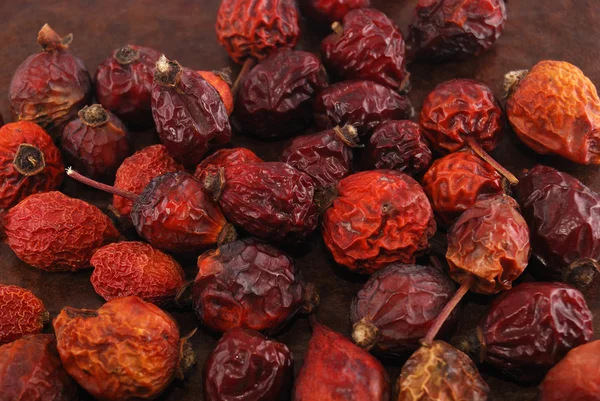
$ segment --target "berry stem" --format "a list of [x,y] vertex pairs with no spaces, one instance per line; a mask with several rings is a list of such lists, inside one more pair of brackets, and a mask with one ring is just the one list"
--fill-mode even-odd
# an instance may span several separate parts
[[98,182],[82,175],[70,167],[69,166],[66,170],[67,175],[75,180],[94,188],[119,196],[135,201],[138,197],[138,195],[132,192],[127,191],[119,189],[109,185]]
[[518,179],[509,171],[501,165],[486,152],[476,141],[471,138],[467,138],[466,140],[469,147],[480,157],[489,164],[508,180],[511,185],[514,186],[518,184]]
[[256,61],[254,58],[247,58],[244,63],[241,70],[236,79],[232,87],[231,88],[232,95],[234,99],[238,96],[237,95],[239,88],[243,79],[248,73],[252,68],[255,65]]

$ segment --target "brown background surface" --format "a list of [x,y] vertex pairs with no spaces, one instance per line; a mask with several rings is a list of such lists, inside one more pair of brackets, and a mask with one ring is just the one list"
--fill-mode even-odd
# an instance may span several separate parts
[[[216,69],[229,65],[238,70],[216,41],[214,26],[219,0],[142,0],[138,1],[106,0],[61,1],[5,0],[0,2],[0,112],[8,120],[7,90],[13,73],[21,61],[39,49],[35,40],[39,29],[46,21],[61,34],[74,33],[75,37],[71,50],[83,59],[93,75],[98,64],[115,48],[128,43],[150,46],[162,51],[186,66],[197,69]],[[493,49],[477,58],[462,62],[433,65],[418,64],[410,66],[413,88],[409,96],[418,110],[426,94],[437,84],[455,77],[474,78],[487,84],[500,97],[503,75],[507,70],[528,68],[541,59],[566,60],[580,67],[593,82],[600,83],[600,2],[593,0],[510,0],[508,7],[508,21],[504,34]],[[348,275],[333,263],[317,232],[302,248],[292,250],[298,264],[318,287],[323,303],[317,313],[318,320],[347,335],[350,331],[348,312],[351,300],[366,278]],[[0,245],[0,282],[19,285],[30,289],[43,300],[53,317],[66,305],[83,308],[97,308],[104,302],[95,294],[89,281],[90,271],[73,274],[49,274],[30,267],[19,261],[6,245]],[[522,145],[510,131],[493,155],[516,174],[538,162],[546,163],[573,174],[595,189],[600,190],[598,167],[577,166],[554,158],[537,156]],[[201,387],[202,364],[216,343],[217,337],[201,329],[192,341],[200,363],[191,370],[188,380],[182,383],[174,383],[160,399],[177,401],[202,400]],[[535,386],[522,387],[503,380],[497,375],[482,367],[483,375],[493,389],[493,400],[534,400],[536,396]],[[300,368],[310,333],[307,320],[299,317],[275,338],[288,345],[295,355],[296,371]],[[374,6],[388,14],[405,33],[416,0],[373,0]],[[458,332],[476,324],[486,310],[490,298],[467,296]],[[233,139],[233,145],[249,147],[265,160],[274,160],[285,141],[266,143],[238,134]],[[67,181],[63,189],[68,195],[80,197],[104,208],[110,197]],[[322,27],[319,34],[311,21],[302,20],[303,32],[299,48],[317,51],[320,38],[328,31]],[[172,311],[184,334],[198,324],[192,311]],[[137,132],[132,135],[138,149],[157,140],[154,132]],[[396,381],[402,360],[386,362],[391,379]],[[195,274],[195,259],[179,258],[191,279]],[[600,302],[588,296],[588,302],[595,311],[600,312]],[[600,332],[600,316],[595,323],[597,337]],[[87,394],[82,399],[91,399]]]

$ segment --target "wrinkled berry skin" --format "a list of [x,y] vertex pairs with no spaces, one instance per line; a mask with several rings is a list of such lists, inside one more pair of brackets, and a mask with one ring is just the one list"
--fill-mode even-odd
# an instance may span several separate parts
[[100,63],[96,72],[94,81],[96,97],[101,105],[125,121],[139,125],[147,125],[151,118],[151,93],[153,82],[155,65],[161,55],[158,51],[148,47],[132,45],[127,45],[113,51],[110,57]]
[[228,115],[231,115],[234,109],[234,100],[233,95],[231,91],[231,83],[230,78],[228,72],[211,71],[207,71],[199,70],[198,74],[208,82],[216,89],[220,96],[225,106]]
[[325,64],[345,79],[366,79],[396,89],[405,89],[409,83],[409,75],[406,69],[405,42],[401,32],[395,23],[382,12],[374,9],[363,8],[350,11],[345,15],[340,25],[336,24],[333,28],[334,32],[322,41],[321,48]]
[[291,390],[294,373],[292,355],[286,345],[267,338],[255,331],[246,329],[235,329],[225,333],[207,359],[204,366],[203,377],[204,397],[206,401],[278,401],[288,399]]
[[487,401],[492,394],[489,387],[479,374],[476,367],[468,356],[443,341],[435,341],[429,346],[422,346],[410,357],[403,367],[397,383],[398,396],[395,401]]
[[192,300],[194,309],[198,318],[204,325],[217,332],[224,332],[237,328],[246,328],[266,332],[275,332],[280,328],[307,304],[305,297],[305,285],[291,257],[270,245],[251,239],[243,239],[224,245],[213,251],[208,251],[198,258],[198,273],[192,288]]
[[473,140],[488,152],[494,149],[502,136],[505,123],[501,107],[491,90],[486,86],[476,81],[468,79],[453,79],[439,85],[428,95],[423,104],[420,116],[420,125],[426,137],[434,148],[443,153],[455,152],[468,144],[468,140]]
[[338,195],[323,215],[322,232],[325,243],[332,254],[336,262],[353,271],[370,274],[384,267],[391,262],[414,263],[416,256],[424,251],[428,246],[428,242],[436,230],[436,225],[431,207],[425,194],[419,184],[406,174],[393,170],[373,170],[351,175],[341,180],[337,187]]
[[135,295],[146,301],[151,302],[160,306],[172,304],[178,291],[184,284],[185,274],[180,265],[170,256],[154,248],[150,245],[142,242],[120,242],[107,245],[97,250],[90,262],[94,270],[90,279],[95,291],[107,301],[118,298]]
[[295,1],[291,0],[223,0],[221,4],[217,15],[216,30],[218,41],[225,48],[232,59],[238,63],[242,63],[248,57],[261,60],[283,47],[293,48],[297,42],[300,31],[298,24],[298,12]]
[[[350,315],[353,326],[353,339],[358,345],[382,354],[390,355],[401,354],[409,350],[415,350],[420,346],[419,342],[426,334],[443,308],[457,290],[454,282],[443,272],[433,267],[414,265],[392,264],[372,275],[354,299],[351,306]],[[458,312],[456,309],[445,324],[444,329],[453,328],[458,316]],[[370,335],[369,330],[374,330],[375,335]]]
[[308,235],[315,230],[318,224],[319,210],[313,199],[315,190],[311,177],[284,163],[278,162],[267,162],[263,163],[250,163],[232,166],[227,166],[218,172],[205,170],[201,176],[201,180],[207,191],[217,200],[227,219],[233,224],[242,228],[251,235],[259,239],[277,242],[301,242]]
[[200,162],[196,168],[194,175],[199,179],[205,169],[233,166],[248,163],[256,163],[263,162],[263,160],[250,150],[245,148],[227,148],[223,149],[220,149],[208,156]]
[[231,225],[227,223],[221,211],[208,195],[204,194],[202,184],[189,173],[182,171],[166,174],[153,178],[133,205],[130,215],[134,226],[140,235],[155,247],[163,250],[175,252],[193,252],[203,250],[224,241],[231,232]]
[[53,322],[57,340],[57,348],[64,368],[73,379],[96,399],[110,401],[121,401],[156,398],[168,385],[176,375],[181,361],[182,344],[176,323],[170,316],[154,305],[143,301],[139,297],[132,296],[109,301],[97,310],[79,309],[65,306]]
[[376,127],[383,122],[390,120],[400,120],[410,118],[414,112],[409,99],[382,85],[369,81],[347,81],[334,84],[319,93],[314,104],[314,117],[317,128],[321,130],[330,129],[336,126],[353,125],[361,136],[366,136]]
[[450,224],[464,212],[478,201],[506,193],[506,185],[501,175],[490,165],[469,150],[465,150],[448,154],[434,161],[423,177],[422,186],[430,201],[434,211],[441,222],[445,224]]
[[519,81],[508,89],[509,94],[506,104],[506,111],[510,124],[517,135],[528,147],[540,154],[556,154],[578,164],[600,164],[600,100],[595,86],[583,73],[579,68],[567,62],[546,60],[538,63]]
[[295,383],[293,401],[322,401],[353,400],[387,401],[390,397],[390,387],[387,374],[381,363],[366,351],[357,346],[340,334],[316,323],[313,326],[313,334],[309,342],[303,365]]
[[79,113],[79,117],[69,122],[62,133],[61,144],[67,162],[86,175],[94,179],[109,180],[113,178],[117,170],[125,158],[131,155],[131,145],[127,129],[118,117],[104,109],[98,104],[84,107]]
[[0,284],[0,344],[9,343],[28,334],[33,334],[41,332],[44,326],[49,320],[49,314],[41,300],[31,292],[23,288],[17,286]]
[[57,191],[31,195],[9,210],[4,219],[4,227],[5,241],[10,247],[19,259],[32,266],[44,270],[53,272],[64,271],[75,271],[89,267],[89,261],[97,249],[118,239],[119,233],[109,218],[96,207],[78,199],[71,198]]
[[543,381],[540,386],[539,401],[600,401],[600,340],[585,344],[580,346],[572,350],[554,367],[550,370]]
[[77,386],[62,367],[56,348],[56,342],[54,336],[50,334],[38,334],[26,336],[9,344],[4,345],[0,347],[0,393],[3,401],[76,401],[78,391]]
[[[135,153],[131,156],[125,159],[116,172],[114,187],[140,195],[152,179],[167,173],[183,170],[183,167],[172,158],[164,145],[159,144],[147,147]],[[129,217],[132,207],[133,201],[129,199],[115,195],[112,204],[121,217]]]
[[350,10],[370,7],[370,0],[307,0],[304,5],[306,12],[313,18],[319,21],[332,23],[336,21],[341,21],[342,19]]
[[56,190],[62,182],[64,175],[64,167],[59,149],[54,144],[50,136],[39,125],[26,121],[6,124],[0,128],[0,209],[7,209],[15,205],[31,194]]
[[236,116],[242,131],[247,132],[262,138],[273,138],[293,135],[305,129],[311,122],[313,102],[315,95],[328,86],[328,79],[325,69],[318,58],[311,53],[286,49],[278,52],[265,59],[256,66],[247,74],[240,87],[236,107]]
[[462,59],[477,55],[491,47],[502,34],[507,18],[507,14],[505,0],[419,0],[413,14],[413,19],[409,27],[408,46],[409,59],[438,62],[457,59]]
[[12,79],[9,90],[9,99],[11,112],[15,121],[28,121],[35,122],[43,128],[54,138],[60,135],[65,125],[71,120],[77,116],[77,112],[91,100],[92,94],[92,85],[89,73],[81,59],[68,52],[68,46],[72,39],[72,34],[62,39],[46,24],[40,31],[38,35],[38,43],[42,46],[43,52],[32,55],[25,59],[17,69]]
[[469,289],[475,292],[485,294],[493,294],[510,289],[514,280],[523,272],[527,265],[530,253],[529,230],[525,221],[519,213],[517,202],[507,195],[500,195],[495,197],[478,201],[458,218],[448,233],[448,246],[446,258],[450,268],[449,274],[456,281],[460,283],[472,276],[475,280]]
[[411,121],[405,120],[399,121],[388,121],[383,123],[376,127],[366,145],[365,156],[363,160],[363,166],[367,169],[391,169],[401,171],[412,176],[418,175],[430,166],[432,159],[432,154],[430,149],[421,132],[419,125]]

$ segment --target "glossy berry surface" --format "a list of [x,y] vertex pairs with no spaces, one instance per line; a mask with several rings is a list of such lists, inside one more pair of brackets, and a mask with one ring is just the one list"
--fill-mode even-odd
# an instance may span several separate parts
[[208,82],[216,89],[220,96],[225,106],[228,115],[231,115],[234,109],[234,100],[233,95],[231,91],[231,83],[229,75],[226,71],[208,71],[198,70],[198,74]]
[[44,326],[49,320],[49,314],[41,300],[28,290],[17,286],[0,284],[0,344],[8,343],[29,334],[33,334],[41,332]]
[[203,171],[207,169],[213,169],[223,167],[233,166],[248,163],[258,163],[264,161],[250,150],[245,148],[226,148],[224,149],[220,149],[203,159],[197,166],[194,174],[197,178],[201,177]]
[[321,22],[327,22],[331,23],[342,20],[342,19],[350,10],[370,7],[371,3],[370,0],[307,0],[306,2],[302,3],[307,13],[313,18]]

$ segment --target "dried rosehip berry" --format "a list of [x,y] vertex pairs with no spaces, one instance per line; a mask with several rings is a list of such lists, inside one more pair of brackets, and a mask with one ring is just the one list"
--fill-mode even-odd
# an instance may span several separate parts
[[365,136],[381,123],[390,120],[399,120],[411,118],[414,113],[410,100],[387,87],[370,81],[349,81],[333,84],[319,93],[314,103],[315,123],[320,130],[330,129],[336,126],[353,125],[361,136]]
[[131,154],[131,145],[127,129],[118,117],[104,109],[100,104],[83,107],[78,117],[67,124],[62,134],[61,143],[67,161],[86,174],[96,179],[112,179],[123,160]]
[[[419,348],[419,342],[425,335],[445,305],[456,291],[456,287],[452,280],[439,269],[427,266],[391,264],[372,275],[353,300],[350,315],[353,326],[353,339],[357,345],[380,353],[394,355]],[[456,309],[445,324],[445,329],[451,329],[459,316]]]
[[216,89],[196,72],[188,68],[184,68],[176,61],[167,60],[163,54],[156,65],[151,105],[154,121],[161,141],[176,160],[189,167],[195,167],[212,145],[223,145],[230,141],[231,129],[227,112],[224,104]]
[[243,239],[224,245],[213,251],[208,251],[198,258],[198,274],[192,287],[192,303],[197,316],[204,325],[215,331],[223,332],[236,328],[248,328],[259,331],[275,332],[301,310],[311,312],[319,301],[313,285],[304,282],[291,257],[274,247],[252,239]]
[[262,162],[263,160],[250,150],[245,148],[227,148],[218,150],[201,161],[196,168],[195,175],[199,179],[202,173],[205,169],[232,166],[248,163]]
[[390,397],[390,387],[387,374],[381,363],[367,352],[354,344],[343,336],[313,321],[313,334],[309,343],[304,363],[296,380],[293,397],[293,401],[333,401],[342,399],[354,400],[387,401]]
[[325,69],[317,57],[312,53],[284,49],[274,54],[262,61],[247,74],[241,84],[236,106],[236,115],[241,130],[263,138],[272,138],[293,135],[301,131],[311,124],[313,102],[315,95],[328,86],[328,80]]
[[200,178],[206,190],[219,204],[228,220],[244,229],[251,235],[260,239],[281,242],[300,242],[318,226],[319,210],[314,201],[314,187],[311,177],[284,163],[276,162],[266,162],[264,163],[249,163],[221,168],[220,170],[205,170]]
[[294,138],[282,152],[280,160],[305,173],[312,177],[316,187],[330,187],[334,186],[343,178],[351,173],[353,169],[353,157],[352,148],[359,146],[357,132],[350,124],[341,128],[337,126],[333,129]]
[[540,154],[555,154],[579,164],[600,164],[600,151],[598,143],[600,139],[600,100],[594,85],[579,68],[567,62],[546,60],[538,63],[529,71],[525,70],[508,73],[505,78],[505,89],[508,95],[506,111],[510,124],[517,135],[528,147]]
[[396,24],[383,13],[374,9],[362,8],[350,11],[344,16],[342,23],[336,21],[332,26],[334,32],[322,41],[321,48],[325,63],[330,68],[334,70],[342,77],[346,79],[361,79],[370,80],[394,89],[405,90],[409,87],[409,74],[406,69],[405,44],[402,34]]
[[111,300],[97,310],[81,309],[65,307],[55,319],[53,323],[57,338],[57,348],[64,368],[75,381],[95,398],[108,401],[121,401],[156,398],[175,377],[182,378],[186,370],[194,363],[196,357],[185,337],[181,339],[177,325],[172,317],[153,304],[146,302],[134,296]]
[[230,76],[231,70],[229,68],[219,71],[206,71],[200,70],[196,72],[215,88],[219,94],[225,106],[228,115],[231,115],[234,109],[234,104],[233,95],[231,89],[232,82]]
[[38,334],[26,336],[9,344],[4,345],[0,347],[0,393],[3,401],[76,401],[78,391],[77,386],[62,367],[56,348],[56,342],[54,336],[50,334]]
[[[41,332],[44,326],[49,320],[49,314],[41,300],[31,292],[23,288],[17,286],[0,284],[0,344],[8,343],[29,334],[33,334]],[[0,389],[2,385],[0,382]]]
[[62,182],[64,173],[64,166],[59,151],[48,134],[39,126],[31,122],[23,121],[5,125],[0,130],[0,209],[6,209],[12,207],[31,194],[50,191],[58,188]]
[[52,272],[63,271],[75,271],[89,267],[89,261],[97,249],[118,239],[119,233],[109,218],[96,207],[81,200],[69,197],[57,191],[36,194],[31,195],[9,210],[4,217],[4,240],[10,247],[19,259],[34,267]]
[[306,0],[303,5],[310,16],[320,21],[332,23],[336,21],[340,21],[350,10],[370,7],[370,0]]
[[411,121],[403,120],[401,121],[388,121],[381,124],[375,128],[366,146],[365,155],[363,159],[363,166],[367,169],[392,169],[404,172],[412,176],[418,175],[428,167],[432,160],[432,153],[422,134],[420,126]]
[[395,401],[487,401],[491,395],[490,389],[486,382],[482,379],[476,367],[468,356],[443,341],[435,341],[429,346],[422,346],[410,357],[403,367],[397,383],[398,396]]
[[132,45],[127,45],[113,51],[112,55],[100,63],[95,75],[95,89],[96,97],[103,107],[109,110],[127,122],[145,126],[151,119],[151,92],[153,84],[155,65],[161,55],[158,51],[148,47]]
[[460,59],[476,55],[490,48],[502,34],[507,17],[505,0],[419,0],[413,14],[413,19],[409,27],[408,46],[409,58],[438,62],[455,59]]
[[539,401],[596,401],[600,400],[600,375],[598,371],[600,366],[600,340],[585,344],[580,346],[572,350],[554,367],[550,370],[543,381],[540,386]]
[[357,173],[342,179],[337,186],[338,195],[323,215],[322,230],[324,241],[337,263],[345,266],[353,271],[370,274],[384,267],[391,262],[414,263],[416,256],[428,247],[428,242],[437,229],[432,210],[425,194],[419,184],[406,174],[393,170],[376,170]]
[[61,39],[46,23],[38,33],[38,42],[44,51],[30,56],[22,62],[16,71],[10,84],[9,95],[10,108],[15,120],[22,120],[35,122],[47,131],[55,138],[61,134],[64,127],[70,120],[76,117],[78,111],[91,100],[92,92],[92,85],[90,76],[82,60],[70,53],[67,49],[73,38],[72,33]]
[[422,182],[423,188],[432,204],[433,209],[440,221],[446,224],[451,223],[479,200],[485,199],[508,192],[508,186],[506,180],[490,165],[470,151],[466,150],[449,154],[435,161],[423,177]]
[[234,400],[255,401],[277,401],[288,399],[294,374],[293,369],[292,355],[288,348],[283,344],[267,338],[255,331],[246,329],[235,329],[225,333],[207,359],[204,366],[203,378],[204,396],[206,401],[230,401]]
[[495,299],[481,326],[469,333],[460,345],[478,362],[487,362],[515,380],[524,381],[540,379],[547,371],[564,357],[570,349],[590,341],[593,336],[592,315],[582,294],[577,290],[565,284],[536,282],[538,283],[523,283],[504,293]]
[[94,270],[90,279],[95,291],[107,301],[117,298],[135,295],[146,301],[161,305],[168,305],[174,302],[177,292],[184,285],[185,274],[180,265],[170,256],[154,248],[150,245],[142,242],[120,242],[107,245],[99,249],[89,261]]

